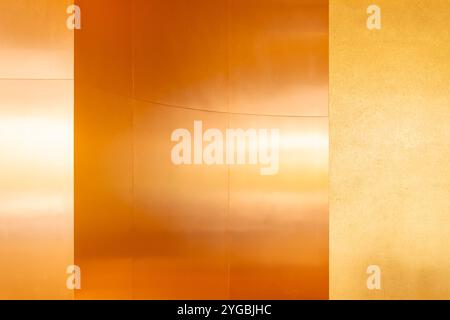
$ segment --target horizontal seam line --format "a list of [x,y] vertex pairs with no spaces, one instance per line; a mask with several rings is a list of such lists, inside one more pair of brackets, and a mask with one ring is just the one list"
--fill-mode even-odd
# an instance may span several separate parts
[[192,107],[175,105],[142,99],[140,98],[131,98],[137,101],[154,104],[166,107],[177,109],[196,111],[221,114],[238,115],[250,116],[273,117],[297,118],[328,118],[328,115],[297,115],[275,114],[266,114],[252,113],[232,112],[213,110],[209,110]]
[[[113,95],[128,99],[132,101],[132,100],[140,102],[153,104],[169,108],[177,109],[182,110],[187,110],[203,112],[221,114],[231,115],[254,116],[267,117],[290,118],[320,118],[324,119],[329,117],[329,115],[293,115],[267,114],[249,113],[231,112],[215,110],[208,110],[199,108],[170,104],[143,99],[141,98],[131,97],[121,93],[115,93],[101,87],[93,86],[94,89]],[[75,94],[76,97],[76,91]]]

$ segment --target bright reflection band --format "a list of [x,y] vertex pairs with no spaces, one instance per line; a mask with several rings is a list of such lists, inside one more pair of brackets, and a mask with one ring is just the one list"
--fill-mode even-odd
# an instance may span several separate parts
[[[0,299],[447,299],[448,277],[449,140],[448,83],[449,73],[448,0],[377,0],[373,3],[357,0],[2,0],[0,6]],[[381,272],[381,280],[370,283],[370,272]],[[80,284],[71,288],[71,272],[81,272],[74,279]]]

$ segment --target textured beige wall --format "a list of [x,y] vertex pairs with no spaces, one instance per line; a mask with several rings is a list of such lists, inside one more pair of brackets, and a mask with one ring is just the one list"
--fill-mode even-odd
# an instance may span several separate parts
[[[330,299],[435,299],[450,298],[450,42],[449,28],[450,14],[450,2],[446,0],[395,0],[353,1],[330,0],[330,133],[331,137],[330,184]],[[377,4],[382,10],[382,30],[369,31],[366,26],[366,9],[371,4]],[[366,286],[366,268],[372,264],[380,266],[382,273],[381,290],[368,290]]]

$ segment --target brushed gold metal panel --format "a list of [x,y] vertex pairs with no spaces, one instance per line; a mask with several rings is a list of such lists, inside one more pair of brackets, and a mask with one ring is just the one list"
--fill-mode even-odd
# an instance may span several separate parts
[[133,173],[132,152],[133,148],[132,71],[132,23],[131,16],[132,2],[119,0],[76,0],[82,11],[82,29],[75,32],[75,235],[75,263],[80,266],[82,274],[82,290],[77,291],[75,295],[76,299],[131,299],[133,295]]
[[184,128],[193,132],[194,120],[202,120],[204,129],[213,128],[224,130],[227,125],[228,116],[223,114],[174,109],[135,101],[134,154],[134,190],[135,194],[134,217],[134,254],[135,298],[170,299],[225,299],[229,297],[227,260],[226,223],[228,211],[228,173],[227,166],[188,165],[176,166],[171,162],[171,149],[176,143],[170,140],[172,131],[178,128]]
[[132,32],[132,1],[114,0],[76,0],[82,11],[82,29],[75,32],[75,49],[76,85],[79,84],[103,90],[110,93],[131,97],[133,88],[132,69],[133,65]]
[[73,4],[73,0],[1,0],[0,5],[0,78],[7,79],[26,79],[30,78],[59,79],[73,79],[73,32],[66,27],[66,20],[68,16],[66,10],[69,5]]
[[230,272],[230,298],[235,299],[328,299],[328,118],[307,118],[261,117],[236,115],[231,117],[230,128],[280,128],[280,161],[278,174],[270,176],[260,176],[261,165],[242,165],[230,166],[229,206]]
[[[320,150],[318,161],[309,151],[326,136],[326,117],[311,118],[291,117],[261,121],[254,117],[233,119],[228,112],[259,112],[256,106],[272,94],[283,96],[281,87],[296,80],[285,64],[271,80],[269,76],[232,101],[230,73],[235,67],[235,87],[261,78],[260,68],[275,68],[282,59],[277,52],[267,54],[274,59],[254,67],[242,77],[238,73],[239,64],[247,63],[244,52],[236,52],[232,60],[230,56],[232,18],[231,1],[136,1],[124,3],[112,2],[114,17],[124,5],[124,15],[130,15],[129,3],[133,3],[131,23],[131,42],[124,31],[112,42],[107,28],[94,25],[102,6],[85,0],[83,6],[90,28],[77,33],[76,70],[85,73],[84,80],[77,77],[76,138],[76,179],[75,184],[76,208],[76,261],[83,269],[84,288],[76,297],[187,299],[271,296],[275,294],[287,298],[304,297],[309,289],[312,297],[327,297],[326,171],[327,153]],[[283,166],[286,171],[277,178],[269,179],[252,178],[256,167],[229,168],[225,165],[215,166],[197,165],[177,167],[171,163],[171,132],[178,128],[192,128],[194,120],[202,120],[205,126],[224,130],[232,124],[245,128],[266,125],[280,125],[288,132],[285,144]],[[327,63],[322,42],[316,47],[314,38],[310,43],[317,55],[310,60],[315,85],[321,93],[326,92],[324,80]],[[264,224],[254,233],[250,230],[244,238],[240,238],[231,228],[259,225],[257,221],[240,216],[247,211],[255,218],[259,210],[272,217],[277,226]],[[306,109],[309,99],[296,97],[295,101],[281,99],[283,111],[294,115],[297,103]],[[242,256],[247,253],[258,272],[255,276],[249,274]],[[264,232],[276,238],[272,246],[264,242],[259,246],[251,237],[261,240]],[[268,264],[252,251],[264,251],[275,260]],[[262,208],[253,195],[266,197],[270,207]],[[326,111],[326,98],[320,95],[316,105]],[[128,18],[123,17],[117,22],[129,31]],[[116,137],[121,137],[115,150],[107,153]],[[288,25],[282,27],[293,33],[302,28]],[[302,246],[302,241],[319,240],[314,245]],[[323,115],[314,108],[304,115]],[[295,205],[302,205],[300,218],[296,216]],[[324,11],[314,17],[321,20],[328,8],[321,6]],[[109,51],[113,56],[102,62],[101,57]],[[306,149],[299,152],[297,137]],[[312,7],[312,2],[304,1],[306,11]],[[258,20],[250,16],[249,24],[258,24]],[[298,284],[307,278],[309,282],[298,289]],[[267,281],[265,286],[256,286],[258,280]],[[273,2],[267,1],[266,11],[273,7]],[[270,90],[274,78],[281,81]],[[248,38],[258,38],[261,34],[248,34]],[[268,211],[271,206],[278,214],[271,215]],[[295,181],[303,173],[305,182]],[[275,112],[275,103],[270,103],[270,111]],[[265,42],[276,41],[272,34]],[[306,23],[304,28],[313,28],[314,24]],[[294,40],[290,39],[285,45],[292,46]],[[98,61],[100,69],[95,68],[93,61]],[[288,14],[286,8],[276,14]],[[275,21],[283,21],[281,17],[271,18]],[[301,34],[301,41],[310,42]],[[236,245],[241,240],[245,247]],[[290,232],[283,234],[285,226]],[[255,107],[245,108],[246,103]],[[101,80],[107,74],[104,85]],[[245,287],[245,275],[249,279]],[[106,48],[97,49],[95,44]]]
[[135,46],[134,50],[135,66],[135,97],[147,101],[210,110],[227,111],[227,88],[228,50],[227,45],[228,13],[227,0],[194,0],[190,1],[180,0],[134,0],[134,38]]
[[73,141],[73,81],[0,80],[0,263],[0,299],[73,299],[73,292],[66,288],[66,268],[73,263]]
[[66,9],[73,1],[40,0],[16,1],[5,0],[0,2],[0,176],[0,299],[73,299],[73,292],[66,288],[66,268],[73,263],[73,79],[73,37],[73,33],[66,28]]
[[230,1],[230,33],[229,38],[230,76],[230,111],[241,113],[278,115],[324,116],[328,115],[328,1],[320,0],[248,0],[244,1]]
[[[330,293],[331,299],[450,299],[450,250],[448,244],[450,237],[450,167],[449,163],[450,153],[450,103],[448,81],[450,77],[450,36],[448,32],[450,13],[448,0],[374,1],[382,10],[382,30],[368,31],[366,24],[368,1],[357,1],[330,0],[330,79],[331,83],[330,112],[331,155],[330,160]],[[378,265],[381,269],[381,290],[368,290],[366,286],[366,270],[369,265]]]
[[82,270],[82,290],[77,290],[74,296],[78,299],[132,299],[132,293],[133,222],[132,165],[132,101],[128,98],[101,90],[78,85],[76,90],[75,121],[75,232],[75,262]]

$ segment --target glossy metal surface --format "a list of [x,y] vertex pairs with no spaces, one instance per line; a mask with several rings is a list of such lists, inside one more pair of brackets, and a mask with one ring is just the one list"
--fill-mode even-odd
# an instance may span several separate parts
[[0,197],[0,299],[73,299],[73,292],[66,289],[66,268],[73,263],[73,72],[73,33],[66,28],[66,8],[71,1],[49,0],[30,0],[26,1],[2,0],[0,4]]
[[[161,299],[232,298],[328,298],[328,225],[327,198],[328,142],[327,97],[328,7],[326,1],[191,1],[173,0],[97,1],[79,0],[84,16],[84,28],[76,34],[75,179],[75,259],[83,271],[83,290],[76,293],[76,298],[157,298]],[[202,120],[206,128],[278,128],[282,131],[280,173],[270,177],[261,176],[255,166],[173,166],[170,157],[172,131],[178,128],[192,129],[194,120]]]

